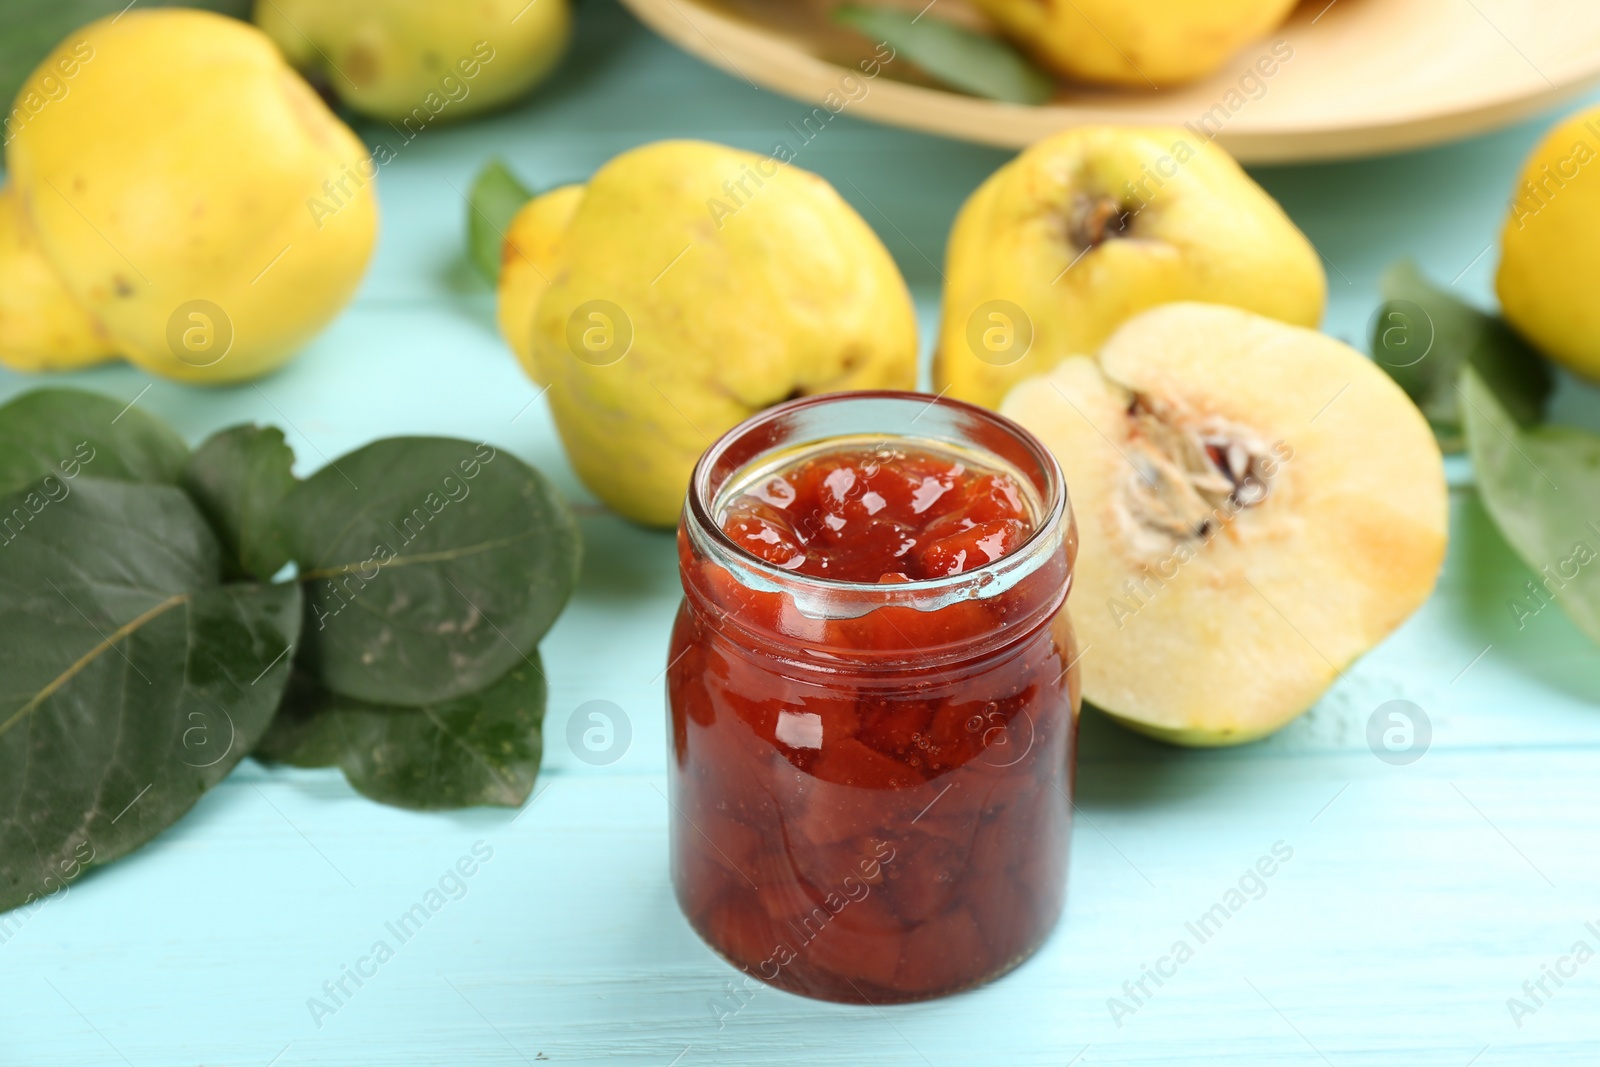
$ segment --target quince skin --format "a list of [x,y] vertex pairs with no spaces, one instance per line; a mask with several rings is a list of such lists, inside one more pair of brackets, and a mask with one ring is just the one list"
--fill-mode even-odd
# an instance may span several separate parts
[[1294,7],[1296,0],[1129,0],[1071,0],[1061,4],[1024,0],[978,0],[979,6],[1043,66],[1074,80],[1146,89],[1163,89],[1207,75],[1222,65],[1244,45],[1277,27]]
[[874,232],[826,181],[785,161],[698,141],[666,141],[639,147],[609,161],[582,187],[564,187],[530,201],[511,224],[499,288],[501,328],[533,380],[546,385],[554,420],[578,475],[611,509],[643,525],[670,526],[676,522],[696,458],[720,435],[764,407],[802,395],[860,389],[909,389],[916,380],[915,314],[904,279]]
[[18,98],[56,98],[11,130],[6,163],[30,233],[61,287],[117,352],[150,372],[194,382],[229,382],[255,377],[281,364],[332,318],[354,292],[374,244],[377,215],[372,163],[360,141],[326,107],[265,36],[247,23],[196,9],[132,9],[78,29],[36,68]]
[[550,73],[565,50],[572,21],[567,0],[476,0],[471,3],[415,0],[257,0],[253,18],[300,71],[315,72],[349,106],[366,115],[395,122],[412,136],[435,119],[454,120],[501,106],[525,94]]
[[1535,149],[1524,166],[1502,234],[1502,253],[1495,284],[1506,320],[1545,354],[1588,379],[1600,381],[1600,301],[1596,297],[1596,278],[1600,278],[1600,111],[1600,107],[1574,116],[1551,130]]
[[1327,285],[1318,254],[1274,201],[1221,149],[1180,129],[1103,127],[1072,128],[1031,146],[983,183],[960,210],[947,248],[942,326],[934,370],[935,385],[957,398],[994,408],[1018,380],[1048,370],[1067,356],[1091,353],[1126,319],[1152,306],[1175,301],[1195,300],[1233,305],[1295,325],[1316,326],[1322,315]]
[[0,188],[0,364],[21,371],[67,370],[115,358],[115,351],[97,323],[70,297],[39,249],[13,187]]

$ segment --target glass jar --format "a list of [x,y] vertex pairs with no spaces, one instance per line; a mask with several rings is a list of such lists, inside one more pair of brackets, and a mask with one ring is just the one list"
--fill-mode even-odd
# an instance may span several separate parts
[[[719,953],[752,976],[795,993],[833,1000],[877,1003],[937,997],[987,981],[1018,965],[1040,945],[1062,912],[1071,819],[1079,693],[1072,629],[1064,607],[1076,551],[1076,532],[1060,469],[1048,450],[1019,426],[989,410],[912,393],[862,392],[806,398],[768,409],[728,433],[704,454],[694,472],[677,540],[684,598],[671,638],[667,679],[672,747],[670,777],[672,874],[678,900],[692,927]],[[899,584],[847,583],[783,570],[739,548],[718,525],[724,505],[760,471],[825,443],[951,452],[1011,474],[1030,496],[1033,532],[1013,553],[965,573]]]

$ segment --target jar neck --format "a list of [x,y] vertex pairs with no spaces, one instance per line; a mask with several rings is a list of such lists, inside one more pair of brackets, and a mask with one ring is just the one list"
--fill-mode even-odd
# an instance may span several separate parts
[[[806,398],[765,411],[726,434],[703,455],[694,472],[680,531],[680,554],[685,591],[693,605],[735,641],[788,651],[796,661],[820,665],[849,663],[851,670],[875,663],[890,667],[968,659],[990,653],[1033,633],[1059,610],[1070,586],[1077,534],[1059,466],[1046,448],[1019,426],[993,412],[956,401],[910,393],[868,392]],[[739,548],[721,529],[718,512],[726,490],[742,473],[775,453],[829,439],[864,435],[914,447],[918,442],[973,451],[1016,473],[1033,492],[1035,510],[1032,534],[1010,554],[966,572],[931,579],[891,584],[841,582],[779,568]]]

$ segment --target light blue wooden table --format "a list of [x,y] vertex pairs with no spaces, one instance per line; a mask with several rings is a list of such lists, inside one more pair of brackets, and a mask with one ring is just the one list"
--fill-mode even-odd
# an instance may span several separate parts
[[[578,595],[543,646],[552,683],[544,770],[529,808],[419,816],[358,798],[335,771],[266,770],[248,761],[180,825],[135,856],[85,878],[0,947],[0,1065],[599,1064],[1227,1064],[1487,1067],[1600,1061],[1600,959],[1586,963],[1518,1027],[1505,1003],[1583,940],[1600,949],[1600,654],[1553,608],[1518,629],[1507,603],[1527,578],[1455,468],[1453,543],[1438,594],[1304,718],[1262,744],[1214,753],[1165,748],[1086,714],[1067,915],[1044,950],[1011,976],[967,996],[883,1010],[816,1003],[768,989],[729,1000],[732,971],[700,944],[678,913],[667,881],[662,665],[678,588],[670,537],[633,528],[597,509],[568,468],[541,401],[517,417],[535,394],[494,332],[491,295],[462,262],[463,191],[484,157],[499,152],[540,186],[583,177],[614,153],[657,137],[704,137],[763,151],[807,108],[706,68],[657,41],[608,0],[584,0],[576,48],[557,81],[524,107],[468,126],[426,131],[380,173],[383,225],[376,261],[355,303],[290,367],[255,387],[205,392],[157,380],[138,402],[194,438],[244,419],[284,425],[306,471],[374,437],[410,432],[489,438],[542,467],[582,509],[588,559]],[[1452,147],[1360,163],[1262,169],[1256,173],[1327,257],[1331,292],[1327,330],[1360,343],[1384,265],[1405,254],[1476,300],[1490,295],[1495,239],[1515,169],[1549,118]],[[844,114],[802,150],[798,163],[831,179],[886,240],[912,285],[930,344],[946,230],[961,200],[1009,154],[865,124]],[[493,855],[436,916],[318,1026],[306,1003],[390,934],[385,929],[478,842]],[[1434,738],[1420,761],[1393,767],[1369,751],[1365,725],[1376,706],[1399,697],[1425,708]],[[615,702],[631,721],[630,747],[606,767],[577,760],[565,737],[572,710],[590,699]],[[1293,857],[1203,946],[1186,929],[1280,841]],[[1116,1024],[1107,1004],[1182,937],[1196,953]],[[73,376],[71,381],[129,401],[151,381],[121,365]],[[1556,410],[1567,421],[1600,423],[1600,396],[1565,383]],[[37,383],[2,375],[0,395]]]

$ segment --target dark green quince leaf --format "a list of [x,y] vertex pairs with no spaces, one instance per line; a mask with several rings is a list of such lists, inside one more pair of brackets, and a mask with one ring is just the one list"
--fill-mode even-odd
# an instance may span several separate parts
[[546,697],[545,682],[536,653],[529,662],[519,662],[500,680],[473,694],[432,705],[402,708],[374,705],[335,695],[298,671],[291,680],[284,705],[254,754],[260,759],[306,767],[339,766],[355,790],[374,800],[403,808],[433,810],[480,805],[519,807],[527,800],[536,778],[542,753],[541,728]]
[[1486,314],[1427,281],[1412,261],[1402,261],[1388,268],[1379,285],[1385,299],[1374,319],[1371,345],[1375,361],[1396,380],[1427,417],[1444,452],[1456,452],[1465,447],[1457,384],[1462,368],[1473,367],[1516,421],[1525,426],[1539,422],[1554,384],[1552,373],[1541,356],[1497,316]]
[[898,8],[846,4],[834,10],[832,18],[877,42],[885,43],[932,77],[962,91],[1007,103],[1037,105],[1051,98],[1055,83],[1006,42],[933,17],[926,17]]
[[469,694],[496,680],[529,655],[563,608],[576,582],[581,542],[574,518],[543,475],[515,457],[488,446],[454,439],[409,437],[380,440],[338,459],[296,487],[284,500],[280,515],[284,537],[306,591],[307,611],[302,664],[324,686],[339,695],[382,705],[425,706]]
[[469,256],[481,274],[491,282],[498,281],[505,235],[514,216],[533,195],[532,191],[522,184],[500,159],[492,159],[479,171],[469,194],[467,222]]
[[181,438],[167,424],[137,408],[94,393],[68,388],[42,388],[25,393],[0,407],[0,494],[11,493],[50,475],[62,483],[84,474],[101,479],[168,484],[177,483],[189,451]]
[[220,585],[221,553],[215,538],[190,499],[176,487],[133,484],[84,476],[64,483],[47,479],[0,501],[0,514],[18,525],[0,547],[0,911],[58,892],[87,869],[131,852],[172,824],[256,745],[280,703],[303,610],[297,586]]
[[[1590,638],[1600,643],[1600,435],[1558,425],[1523,429],[1479,373],[1471,367],[1463,373],[1460,388],[1463,419],[1479,491],[1486,508],[1510,546],[1538,576],[1536,596],[1554,599]],[[1538,606],[1529,602],[1530,613]]]
[[297,481],[292,472],[294,454],[280,429],[245,425],[220,431],[206,440],[190,457],[183,473],[183,485],[211,524],[225,549],[225,567],[229,576],[270,579],[290,560],[275,519],[279,505]]

